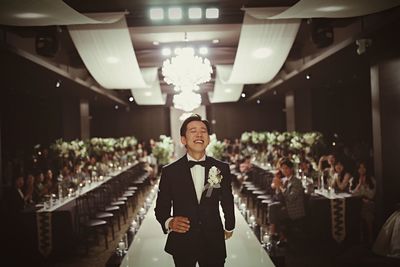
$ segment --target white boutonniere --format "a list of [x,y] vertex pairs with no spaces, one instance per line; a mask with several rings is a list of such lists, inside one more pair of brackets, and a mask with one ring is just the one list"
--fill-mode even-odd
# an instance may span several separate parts
[[221,176],[221,171],[216,167],[214,166],[210,168],[208,176],[208,182],[204,188],[204,192],[206,189],[207,191],[206,197],[210,197],[214,188],[219,188],[221,187],[220,184],[223,178],[222,174]]

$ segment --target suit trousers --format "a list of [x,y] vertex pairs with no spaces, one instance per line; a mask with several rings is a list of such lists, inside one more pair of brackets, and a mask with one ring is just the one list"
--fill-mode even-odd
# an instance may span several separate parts
[[225,260],[214,262],[216,261],[212,259],[200,260],[202,259],[191,258],[180,256],[182,257],[177,256],[173,256],[174,264],[175,262],[175,267],[196,267],[196,262],[198,262],[200,267],[224,267]]

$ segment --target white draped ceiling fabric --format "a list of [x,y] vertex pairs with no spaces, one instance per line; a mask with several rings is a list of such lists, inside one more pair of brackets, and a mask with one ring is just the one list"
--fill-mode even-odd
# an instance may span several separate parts
[[142,68],[141,71],[146,84],[150,85],[149,87],[143,88],[131,89],[132,94],[135,100],[138,105],[165,105],[166,101],[166,95],[161,93],[160,83],[158,75],[158,67],[152,68]]
[[270,19],[304,18],[326,17],[327,18],[340,18],[361,16],[371,14],[395,7],[400,5],[400,0],[330,0],[302,0],[297,3],[280,14],[270,17]]
[[120,15],[116,17],[114,15],[110,17],[106,16],[100,19],[93,19],[79,13],[70,7],[61,0],[0,0],[0,24],[15,26],[40,26],[59,25],[92,24],[111,23],[120,19],[124,15]]
[[226,90],[228,85],[236,85],[236,88],[240,88],[240,92],[234,92],[240,95],[244,84],[255,84],[266,83],[272,80],[279,71],[284,63],[292,46],[298,31],[300,24],[300,19],[274,20],[258,19],[248,15],[246,11],[242,27],[237,51],[234,63],[230,73],[226,73],[226,69],[218,68],[224,71],[223,75],[220,75],[217,67],[217,81],[214,87],[214,93],[210,98],[210,102],[221,102],[225,98],[227,102],[231,102],[232,94],[231,90]]
[[[74,25],[68,26],[71,37],[87,69],[100,85],[108,89],[119,89],[142,88],[150,87],[145,82],[143,78],[136,58],[128,28],[124,17],[117,22],[108,24],[84,25]],[[99,13],[96,17],[102,16]]]
[[215,80],[214,91],[209,93],[209,98],[211,103],[234,102],[238,101],[242,92],[244,84],[230,84],[223,82],[227,80],[232,72],[233,65],[216,65],[216,76]]

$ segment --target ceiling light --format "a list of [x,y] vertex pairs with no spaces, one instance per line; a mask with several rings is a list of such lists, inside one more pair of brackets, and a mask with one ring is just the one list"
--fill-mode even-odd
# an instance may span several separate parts
[[227,93],[231,93],[232,91],[232,89],[230,88],[226,88],[224,91]]
[[111,63],[109,64],[114,64],[119,62],[120,61],[119,58],[112,56],[110,56],[106,58],[106,62]]
[[203,55],[209,54],[208,53],[208,48],[206,47],[200,47],[199,49],[199,53]]
[[263,48],[259,48],[257,49],[252,53],[253,57],[261,59],[269,57],[272,53],[272,50],[270,48],[264,47]]
[[120,106],[116,105],[113,107],[117,110],[119,107]]
[[157,41],[153,41],[153,45],[158,46],[160,43]]
[[247,94],[243,93],[241,95],[242,98],[246,97],[246,95]]
[[262,103],[261,102],[258,98],[256,102],[258,103],[256,104],[258,104]]
[[172,8],[168,8],[168,16],[170,20],[178,20],[182,19],[182,8],[178,7],[170,7]]
[[189,19],[201,19],[202,17],[202,9],[198,7],[188,8],[188,13]]
[[152,96],[152,92],[148,91],[147,91],[143,93],[145,94],[144,95],[148,97]]
[[175,55],[179,55],[181,51],[181,49],[182,48],[178,47],[174,49],[174,53]]
[[217,8],[207,8],[206,11],[206,18],[209,19],[214,19],[219,18],[219,9]]
[[169,48],[163,48],[162,51],[161,50],[163,56],[167,56],[171,55],[171,49]]
[[48,17],[48,15],[40,13],[35,13],[28,12],[24,13],[18,13],[13,16],[15,17],[25,19],[36,19]]
[[335,12],[343,10],[349,8],[345,6],[327,6],[325,7],[320,7],[315,9],[316,11],[329,12]]
[[164,18],[164,12],[163,8],[151,8],[150,11],[150,19],[153,20],[163,20]]
[[219,43],[219,39],[214,39],[213,38],[212,43],[216,44]]
[[312,77],[308,74],[305,76],[307,80],[308,80]]
[[132,96],[130,97],[129,98],[129,102],[133,102],[134,98]]
[[57,80],[56,85],[55,84],[56,88],[59,88],[61,84],[61,81],[59,80]]

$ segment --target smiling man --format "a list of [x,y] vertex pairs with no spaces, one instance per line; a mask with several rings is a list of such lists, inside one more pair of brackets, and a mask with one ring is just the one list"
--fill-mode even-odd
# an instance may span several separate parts
[[[233,198],[231,186],[231,175],[228,164],[206,156],[205,150],[209,143],[210,127],[208,121],[202,120],[201,116],[196,114],[187,118],[183,123],[180,130],[182,144],[186,146],[187,154],[178,160],[163,168],[161,176],[155,212],[157,219],[160,223],[163,230],[168,236],[165,251],[173,256],[176,267],[195,267],[197,261],[201,267],[224,266],[226,254],[225,240],[232,236],[235,223]],[[219,208],[220,203],[224,214],[225,228],[222,223]]]

